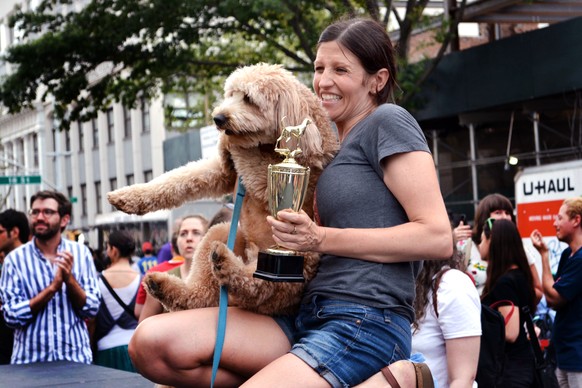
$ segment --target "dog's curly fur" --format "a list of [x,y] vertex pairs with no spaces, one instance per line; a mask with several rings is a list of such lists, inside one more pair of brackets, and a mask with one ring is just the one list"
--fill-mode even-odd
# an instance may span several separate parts
[[[234,251],[229,250],[226,245],[230,223],[219,224],[210,229],[197,248],[190,273],[185,281],[164,273],[148,273],[144,280],[145,289],[171,311],[213,306],[218,304],[220,284],[228,285],[229,304],[267,315],[290,313],[298,306],[304,285],[300,283],[270,282],[252,277],[259,251],[274,245],[270,228],[266,220],[268,214],[267,173],[269,164],[278,164],[283,158],[274,151],[281,129],[280,124],[283,116],[287,125],[296,125],[308,117],[313,124],[308,125],[301,139],[300,145],[303,152],[296,157],[298,163],[311,169],[309,186],[303,208],[311,217],[313,213],[313,197],[315,184],[321,172],[338,150],[339,144],[325,112],[314,94],[289,72],[278,65],[258,64],[237,69],[226,79],[224,100],[213,112],[214,120],[220,132],[219,156],[211,160],[200,160],[172,170],[146,184],[137,184],[108,193],[109,202],[123,212],[141,214],[157,210],[177,207],[187,201],[220,196],[234,192],[237,176],[241,177],[246,189]],[[319,256],[312,252],[305,252],[304,277],[309,281],[315,274]]]

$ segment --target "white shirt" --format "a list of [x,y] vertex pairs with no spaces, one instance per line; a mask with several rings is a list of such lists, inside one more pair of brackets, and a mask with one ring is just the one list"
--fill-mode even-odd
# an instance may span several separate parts
[[[135,329],[124,329],[118,325],[116,323],[109,333],[99,340],[97,343],[98,350],[104,350],[128,344],[132,336]],[[101,279],[99,279],[99,285],[101,289],[103,300],[113,319],[117,320],[125,310],[124,309],[111,294]],[[120,288],[114,288],[114,290],[122,301],[128,306],[137,293],[141,280],[141,276],[135,276],[135,278],[128,286]]]
[[481,305],[478,293],[470,278],[462,272],[457,270],[449,270],[442,276],[437,293],[437,301],[439,317],[437,318],[434,312],[432,291],[429,292],[425,315],[419,322],[419,330],[413,333],[412,342],[412,353],[419,352],[423,354],[435,380],[440,388],[449,388],[445,340],[481,335]]

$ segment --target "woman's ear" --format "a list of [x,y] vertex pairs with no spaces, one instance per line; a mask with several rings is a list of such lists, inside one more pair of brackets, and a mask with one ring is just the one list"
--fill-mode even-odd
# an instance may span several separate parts
[[376,95],[384,88],[386,84],[389,79],[390,75],[387,69],[383,68],[379,70],[372,77],[372,81],[370,84],[370,88],[371,88],[370,92],[372,95]]
[[116,257],[115,258],[119,257],[119,249],[117,247],[110,245],[110,260],[112,257]]

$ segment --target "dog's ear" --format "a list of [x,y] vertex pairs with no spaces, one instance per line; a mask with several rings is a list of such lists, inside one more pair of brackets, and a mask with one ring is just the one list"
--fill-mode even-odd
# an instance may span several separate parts
[[307,125],[304,132],[300,139],[300,147],[304,154],[305,158],[311,159],[315,156],[323,155],[322,138],[319,130],[311,119],[311,123]]

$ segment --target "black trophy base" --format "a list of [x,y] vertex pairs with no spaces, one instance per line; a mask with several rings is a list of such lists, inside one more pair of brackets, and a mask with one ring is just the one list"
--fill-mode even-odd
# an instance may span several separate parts
[[303,256],[298,255],[280,254],[276,254],[264,252],[259,252],[256,272],[253,275],[254,277],[273,282],[304,282],[303,271]]

